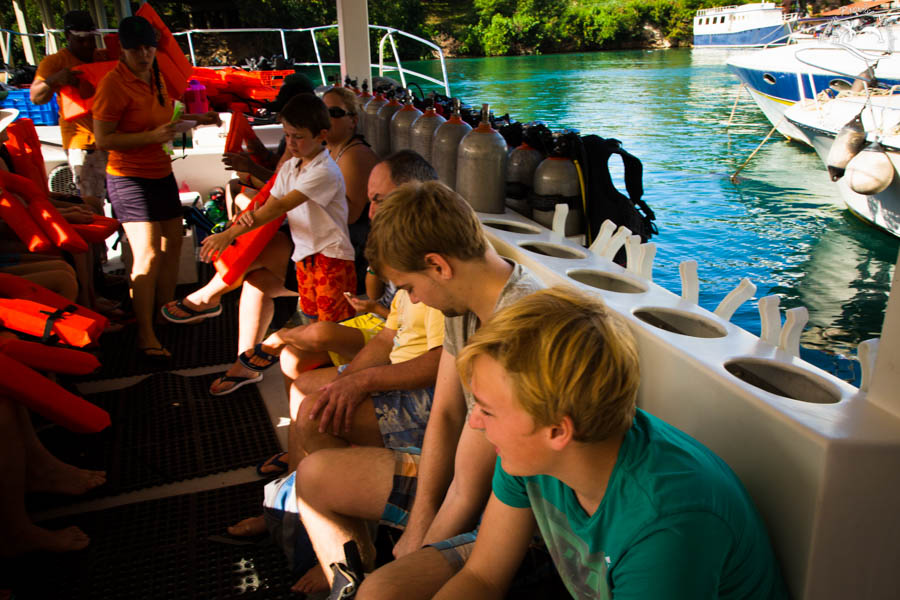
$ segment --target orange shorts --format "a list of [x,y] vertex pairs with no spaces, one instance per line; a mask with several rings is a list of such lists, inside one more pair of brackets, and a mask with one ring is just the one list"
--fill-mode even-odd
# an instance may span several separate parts
[[296,263],[297,284],[302,312],[307,316],[322,321],[338,322],[355,316],[355,311],[344,296],[344,292],[356,293],[356,277],[353,261],[332,258],[319,254],[313,254]]

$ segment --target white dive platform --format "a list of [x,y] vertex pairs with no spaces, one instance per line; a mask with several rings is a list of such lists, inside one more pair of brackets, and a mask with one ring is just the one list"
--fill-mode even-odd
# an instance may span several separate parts
[[900,237],[900,138],[900,94],[884,95],[842,95],[836,99],[824,101],[810,100],[795,104],[784,114],[789,123],[804,133],[823,162],[827,164],[828,155],[837,134],[844,125],[860,114],[867,141],[881,143],[893,168],[893,179],[886,189],[875,194],[862,194],[854,190],[849,177],[841,177],[836,184],[848,209],[861,219],[895,236]]
[[783,14],[781,5],[771,2],[756,3],[708,8],[698,10],[693,21],[693,47],[759,47],[786,44],[791,33],[791,23],[796,21],[797,14]]
[[[549,285],[568,284],[596,294],[627,319],[638,341],[642,369],[638,405],[701,440],[731,465],[750,492],[766,522],[791,593],[796,600],[881,599],[895,596],[900,584],[898,561],[900,486],[900,382],[900,285],[896,277],[885,326],[885,340],[875,370],[871,345],[862,345],[863,389],[858,389],[796,357],[799,335],[806,321],[806,309],[788,310],[783,328],[775,296],[759,300],[766,317],[762,340],[726,320],[756,289],[744,282],[713,313],[697,306],[697,263],[682,263],[682,275],[687,297],[680,297],[651,282],[654,246],[618,233],[604,251],[602,239],[591,251],[509,210],[504,214],[478,213],[493,245],[501,253],[527,266]],[[623,243],[630,244],[631,268],[624,269],[608,260]]]

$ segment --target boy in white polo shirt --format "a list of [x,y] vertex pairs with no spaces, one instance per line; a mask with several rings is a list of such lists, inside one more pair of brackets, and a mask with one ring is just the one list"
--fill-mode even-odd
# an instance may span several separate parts
[[[292,157],[278,171],[269,199],[260,207],[243,215],[238,222],[224,231],[204,238],[200,257],[210,261],[226,248],[240,235],[285,215],[293,244],[291,258],[296,264],[298,288],[302,313],[315,320],[340,321],[353,316],[355,311],[343,296],[345,292],[355,293],[354,251],[349,238],[345,187],[341,171],[324,147],[324,137],[331,125],[326,105],[313,94],[298,94],[280,112],[288,150]],[[219,297],[236,286],[226,286],[217,275],[208,285],[171,306],[163,307],[163,315],[172,322],[192,322],[220,314]],[[213,384],[209,392],[214,395],[227,394],[244,385],[261,380],[263,374],[250,371],[237,362]],[[287,294],[282,282],[272,269],[261,269],[263,276],[257,276],[251,285],[269,297]],[[262,339],[266,328],[258,328],[257,336],[239,336],[239,353],[249,350]],[[270,321],[272,314],[245,314],[244,306],[243,294],[240,313],[241,330],[250,322]]]

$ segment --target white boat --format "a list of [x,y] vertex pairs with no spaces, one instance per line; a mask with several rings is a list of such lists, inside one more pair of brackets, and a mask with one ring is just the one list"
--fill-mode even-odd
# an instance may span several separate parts
[[775,128],[789,139],[811,144],[805,135],[784,118],[784,111],[796,102],[813,98],[833,85],[850,87],[858,76],[871,68],[874,79],[887,87],[900,83],[900,60],[893,53],[895,49],[900,49],[900,29],[897,25],[898,15],[889,15],[879,26],[857,27],[850,26],[856,21],[835,21],[813,38],[805,37],[788,45],[732,55],[727,62],[728,67],[748,90],[756,103]]
[[[528,267],[548,284],[572,285],[597,295],[626,319],[639,344],[642,377],[638,405],[699,439],[729,463],[748,489],[765,520],[792,597],[799,600],[876,599],[894,597],[900,583],[897,567],[900,524],[895,512],[900,501],[900,407],[900,279],[888,307],[881,349],[876,356],[874,343],[862,346],[863,380],[860,389],[798,358],[799,336],[805,322],[805,309],[795,307],[781,316],[775,296],[759,300],[763,322],[761,338],[728,322],[736,307],[751,298],[754,288],[747,282],[728,295],[714,312],[699,307],[697,265],[686,260],[681,266],[683,289],[679,296],[653,283],[653,243],[643,245],[625,230],[607,231],[588,249],[564,237],[566,204],[561,204],[551,230],[508,209],[499,214],[478,214],[496,250]],[[356,76],[371,69],[365,30],[364,3],[345,2],[341,12],[341,73]],[[149,490],[150,498],[222,487],[257,479],[252,467]],[[260,387],[275,424],[282,424],[289,411],[280,378],[270,377]],[[134,495],[84,503],[68,510],[68,514],[135,502],[148,496]],[[618,266],[609,259],[623,243],[629,251],[628,268]],[[132,384],[134,380],[83,384],[86,391]],[[199,157],[189,154],[182,162],[189,166]]]
[[895,236],[900,237],[900,176],[897,172],[900,163],[900,94],[883,95],[842,95],[837,98],[823,101],[811,100],[796,104],[786,111],[785,117],[795,127],[802,131],[825,164],[835,138],[842,127],[860,113],[868,142],[880,142],[894,170],[894,177],[888,187],[879,193],[870,195],[858,193],[849,177],[842,177],[835,182],[847,207],[855,216]]
[[798,14],[784,14],[780,5],[772,2],[762,2],[749,4],[715,7],[698,10],[693,20],[693,47],[763,47],[787,43],[793,23],[797,22]]

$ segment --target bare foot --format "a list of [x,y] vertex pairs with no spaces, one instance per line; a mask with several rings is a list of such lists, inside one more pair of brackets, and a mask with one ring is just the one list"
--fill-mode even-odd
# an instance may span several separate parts
[[46,492],[70,495],[81,495],[106,483],[106,472],[83,469],[56,460],[29,470],[28,491],[37,492]]
[[309,594],[328,591],[329,587],[324,570],[320,565],[316,565],[308,571],[291,587],[291,591],[297,593],[304,593]]
[[73,526],[54,531],[48,530],[29,523],[19,531],[10,532],[9,539],[12,543],[12,547],[0,546],[0,556],[15,556],[28,553],[45,551],[52,552],[69,552],[83,549],[89,545],[90,539],[84,532],[77,527]]
[[251,537],[263,534],[267,531],[264,516],[260,515],[244,519],[236,524],[231,526],[227,527],[227,531],[230,535],[238,537]]

